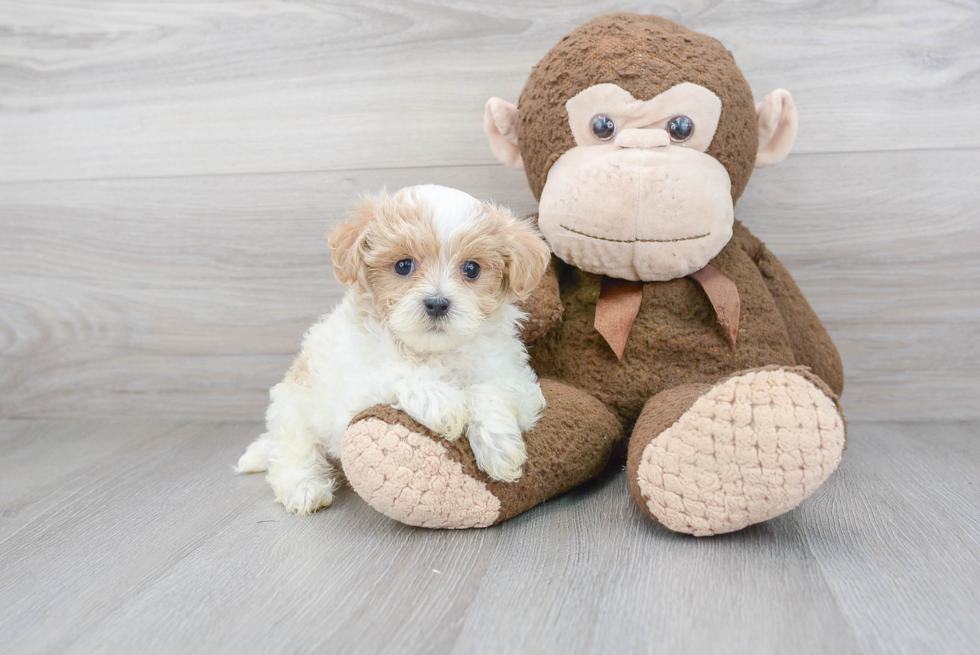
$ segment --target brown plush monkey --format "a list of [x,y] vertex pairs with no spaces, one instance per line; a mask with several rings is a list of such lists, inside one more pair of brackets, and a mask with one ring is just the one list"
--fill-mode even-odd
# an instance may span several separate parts
[[530,315],[525,337],[548,404],[540,424],[525,436],[529,455],[521,480],[509,484],[493,481],[477,469],[466,441],[444,442],[398,410],[377,406],[355,419],[345,436],[343,467],[354,489],[377,510],[410,525],[459,528],[490,525],[513,516],[598,474],[617,450],[628,452],[627,471],[632,497],[649,516],[671,530],[703,536],[727,532],[783,514],[814,492],[837,467],[845,444],[845,424],[837,401],[843,386],[842,364],[829,336],[783,265],[734,216],[734,207],[754,167],[776,164],[787,155],[796,134],[796,110],[787,91],[775,91],[757,105],[731,54],[716,40],[655,16],[614,14],[591,20],[561,41],[534,68],[516,107],[497,98],[488,101],[484,123],[494,154],[504,163],[524,170],[539,204],[539,227],[555,253],[550,273],[524,306]]

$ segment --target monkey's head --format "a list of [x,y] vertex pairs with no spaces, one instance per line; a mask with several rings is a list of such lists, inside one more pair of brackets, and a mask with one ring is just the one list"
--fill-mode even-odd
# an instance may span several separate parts
[[584,270],[627,280],[660,281],[682,277],[703,268],[731,239],[735,205],[754,168],[782,162],[796,137],[797,113],[788,91],[776,90],[755,106],[749,87],[730,54],[718,41],[659,17],[621,13],[598,17],[570,33],[535,66],[516,106],[496,97],[487,102],[484,124],[493,152],[503,164],[524,169],[539,206],[539,227],[559,258]]

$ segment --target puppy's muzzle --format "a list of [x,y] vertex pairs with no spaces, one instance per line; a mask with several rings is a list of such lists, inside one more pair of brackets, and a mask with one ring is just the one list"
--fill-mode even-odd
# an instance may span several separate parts
[[446,315],[451,305],[450,301],[444,298],[429,298],[424,301],[424,305],[426,309],[426,313],[433,318],[440,318]]

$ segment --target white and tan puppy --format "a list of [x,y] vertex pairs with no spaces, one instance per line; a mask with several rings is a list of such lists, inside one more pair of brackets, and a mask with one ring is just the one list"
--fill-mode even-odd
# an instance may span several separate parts
[[450,188],[426,184],[362,200],[348,221],[339,225],[330,236],[335,274],[348,290],[342,302],[307,331],[300,354],[282,382],[273,387],[266,417],[267,431],[251,444],[238,462],[237,472],[266,471],[278,501],[289,511],[303,516],[331,503],[336,481],[331,459],[340,460],[342,438],[352,417],[375,404],[392,405],[447,439],[456,439],[465,431],[479,467],[494,479],[511,482],[519,477],[527,454],[521,433],[535,426],[545,403],[518,333],[523,314],[514,304],[536,287],[549,261],[551,252],[534,227],[507,211]]

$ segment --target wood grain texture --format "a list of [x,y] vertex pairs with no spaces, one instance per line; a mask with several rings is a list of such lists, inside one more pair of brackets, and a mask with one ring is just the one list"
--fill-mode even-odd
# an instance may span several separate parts
[[516,101],[531,66],[568,31],[602,12],[651,10],[720,39],[733,52],[758,98],[778,87],[791,89],[803,116],[797,153],[979,147],[980,131],[975,111],[980,102],[980,5],[963,0],[817,1],[761,2],[667,0],[656,4],[605,0],[546,3],[499,1],[330,3],[283,0],[218,2],[183,1],[162,3],[7,0],[0,7],[0,181],[307,171],[490,164],[481,128],[484,102],[492,95]]
[[[23,418],[148,414],[234,420],[262,418],[269,387],[280,379],[298,348],[303,331],[340,296],[323,235],[360,191],[423,182],[444,183],[529,213],[536,206],[520,173],[492,166],[299,174],[1,184],[0,196],[0,416]],[[830,330],[843,355],[848,376],[844,407],[852,419],[966,419],[980,416],[975,400],[980,376],[980,223],[976,218],[980,171],[980,149],[937,152],[859,153],[791,156],[784,166],[758,171],[736,214],[783,259]]]
[[186,652],[613,653],[972,653],[980,636],[980,526],[974,512],[980,500],[980,424],[852,423],[849,445],[840,471],[798,510],[733,535],[702,539],[670,534],[649,521],[630,499],[622,473],[614,472],[497,527],[468,531],[430,531],[402,526],[374,512],[349,490],[340,491],[333,507],[306,518],[284,515],[261,476],[234,476],[229,466],[260,427],[257,423],[0,421],[0,449],[5,463],[14,460],[26,485],[0,485],[0,647],[5,653]]
[[832,485],[828,485],[820,502],[801,506],[798,521],[814,556],[823,563],[823,575],[845,613],[856,627],[870,624],[883,627],[880,631],[860,630],[855,634],[864,653],[975,653],[980,633],[974,610],[980,603],[980,507],[980,425],[972,423],[909,425],[882,423],[853,426],[844,465]]

